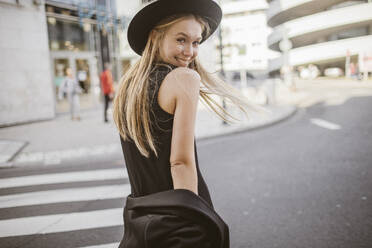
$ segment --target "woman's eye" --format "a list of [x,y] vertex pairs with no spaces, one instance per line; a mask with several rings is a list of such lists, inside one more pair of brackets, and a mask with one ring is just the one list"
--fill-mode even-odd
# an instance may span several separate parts
[[201,43],[199,41],[195,41],[193,44],[197,46]]
[[184,38],[180,38],[176,40],[179,42],[184,43],[185,41],[185,39]]

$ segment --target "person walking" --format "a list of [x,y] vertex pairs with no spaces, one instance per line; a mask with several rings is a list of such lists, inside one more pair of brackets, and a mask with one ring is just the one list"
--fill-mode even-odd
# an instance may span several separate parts
[[82,90],[72,72],[72,69],[68,67],[67,69],[66,67],[66,75],[60,86],[59,91],[59,99],[62,99],[64,94],[66,93],[69,104],[70,110],[71,120],[81,120],[80,113],[80,100],[79,96],[82,92]]
[[198,60],[199,45],[209,38],[219,25],[222,17],[221,7],[212,0],[158,0],[150,3],[137,12],[129,24],[127,36],[131,48],[142,57],[124,74],[114,101],[114,120],[120,134],[120,140],[131,187],[131,194],[127,197],[124,212],[124,234],[119,247],[158,247],[176,248],[202,247],[225,248],[229,247],[229,227],[214,209],[207,185],[200,171],[194,132],[198,101],[200,97],[219,116],[229,122],[236,118],[228,113],[221,105],[213,99],[211,95],[218,95],[231,101],[247,114],[247,110],[254,107],[239,91],[206,71]]
[[111,71],[111,66],[109,63],[105,63],[104,68],[105,66],[105,70],[101,73],[100,77],[102,92],[103,90],[104,100],[104,122],[108,122],[107,113],[107,112],[109,105],[110,102],[113,98],[114,91],[112,74]]

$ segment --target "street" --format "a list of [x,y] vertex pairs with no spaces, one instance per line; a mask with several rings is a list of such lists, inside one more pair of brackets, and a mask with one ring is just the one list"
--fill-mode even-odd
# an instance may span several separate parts
[[[306,248],[372,248],[372,117],[370,113],[372,97],[354,97],[341,104],[327,105],[321,103],[300,109],[290,119],[275,125],[252,131],[197,141],[199,161],[203,175],[208,185],[216,210],[229,225],[231,248],[270,248],[274,247],[291,248],[297,247]],[[122,213],[125,197],[131,191],[122,156],[92,161],[81,161],[74,164],[69,164],[2,169],[0,175],[0,248],[12,247],[116,247],[123,234]]]
[[[171,142],[169,134],[176,138],[180,132],[195,138],[199,168],[210,192],[214,208],[229,227],[230,248],[372,248],[372,1],[322,0],[136,0],[0,0],[0,65],[0,248],[118,248],[124,233],[123,213],[132,182],[142,176],[128,175],[120,141],[121,134],[141,143],[152,137],[167,138],[166,142],[153,139],[153,144]],[[181,152],[172,152],[172,160],[188,166],[175,185],[196,185],[191,153],[188,140],[180,139]],[[216,239],[209,227],[200,229],[208,240]],[[127,157],[138,161],[137,153],[131,148],[125,150]],[[225,224],[220,230],[221,243],[227,241]],[[178,123],[171,132],[162,127],[171,121]],[[164,174],[147,173],[153,176],[153,182],[161,182]],[[145,232],[150,224],[134,231],[148,239]],[[158,190],[144,190],[140,181],[139,192],[146,194]],[[172,228],[181,239],[180,228]],[[190,248],[205,248],[203,243]],[[198,187],[200,194],[206,187]],[[198,235],[193,232],[186,239]],[[196,204],[196,209],[206,210]]]

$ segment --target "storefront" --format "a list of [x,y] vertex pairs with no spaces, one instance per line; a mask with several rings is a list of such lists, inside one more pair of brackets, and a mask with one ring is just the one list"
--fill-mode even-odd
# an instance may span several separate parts
[[[115,54],[115,49],[113,39],[115,37],[113,25],[106,20],[106,24],[111,24],[110,28],[97,21],[98,15],[95,14],[82,19],[79,15],[80,11],[79,6],[58,6],[46,5],[46,11],[49,40],[50,56],[52,72],[52,80],[55,91],[56,113],[69,112],[68,102],[64,94],[59,91],[59,87],[63,81],[65,76],[66,68],[71,68],[82,90],[80,97],[80,101],[81,109],[89,109],[98,107],[102,98],[100,88],[99,75],[103,68],[103,64],[106,62],[113,64],[113,73],[114,79],[117,79],[117,60]],[[84,9],[84,11],[89,11],[89,9]],[[106,12],[105,16],[109,16]]]

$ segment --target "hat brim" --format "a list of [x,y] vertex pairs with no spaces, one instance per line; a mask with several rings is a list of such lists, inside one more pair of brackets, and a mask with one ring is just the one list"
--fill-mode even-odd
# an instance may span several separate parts
[[208,36],[204,37],[201,42],[205,41],[217,28],[221,21],[222,15],[222,10],[218,4],[211,0],[158,0],[149,4],[143,8],[134,16],[129,25],[127,35],[129,44],[134,51],[141,56],[146,44],[150,32],[155,26],[158,23],[163,19],[169,16],[179,14],[192,14],[197,15],[203,18],[208,22],[210,29]]

